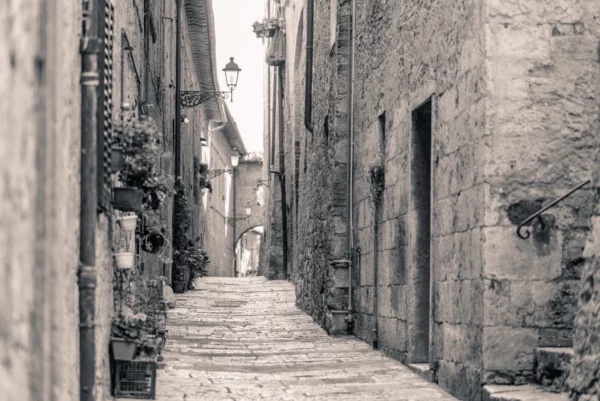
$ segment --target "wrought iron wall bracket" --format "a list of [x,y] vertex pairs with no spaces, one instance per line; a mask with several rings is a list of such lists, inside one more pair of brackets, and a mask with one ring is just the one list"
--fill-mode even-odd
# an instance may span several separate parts
[[524,239],[528,239],[531,234],[529,229],[525,229],[524,233],[521,232],[523,228],[537,218],[539,220],[543,230],[545,227],[544,222],[542,216],[543,213],[557,204],[572,194],[591,182],[591,180],[587,180],[570,191],[561,197],[555,200],[549,204],[528,217],[524,221],[520,223],[517,229],[517,234],[519,238]]
[[242,220],[248,220],[249,218],[249,216],[243,216],[238,217],[225,217],[225,224],[227,224],[231,222],[231,221]]
[[207,175],[209,180],[219,176],[225,173],[229,173],[232,171],[229,169],[211,169],[208,173]]
[[205,92],[197,91],[182,91],[180,100],[182,108],[191,108],[201,104],[209,100],[220,96],[225,99],[229,98],[230,92],[218,91]]

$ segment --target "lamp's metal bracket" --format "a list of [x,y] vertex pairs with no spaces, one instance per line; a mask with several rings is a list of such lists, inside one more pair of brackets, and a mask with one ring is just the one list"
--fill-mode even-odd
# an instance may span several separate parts
[[220,96],[225,99],[229,98],[229,92],[219,91],[204,92],[198,91],[182,91],[180,100],[182,108],[189,108],[194,107],[216,97]]

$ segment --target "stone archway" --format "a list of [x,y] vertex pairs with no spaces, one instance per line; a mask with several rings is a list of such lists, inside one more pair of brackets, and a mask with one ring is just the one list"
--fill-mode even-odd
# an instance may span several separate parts
[[236,241],[235,250],[235,254],[237,270],[237,275],[243,277],[257,275],[260,258],[260,254],[261,244],[264,239],[264,226],[261,225],[250,228],[240,234]]

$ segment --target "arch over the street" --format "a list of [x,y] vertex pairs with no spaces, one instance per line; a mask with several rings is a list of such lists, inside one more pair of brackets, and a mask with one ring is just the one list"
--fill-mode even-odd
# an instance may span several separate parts
[[235,243],[237,244],[243,236],[243,235],[256,229],[260,227],[263,227],[264,230],[264,225],[262,224],[257,224],[253,226],[248,228],[247,228],[237,236],[236,241]]

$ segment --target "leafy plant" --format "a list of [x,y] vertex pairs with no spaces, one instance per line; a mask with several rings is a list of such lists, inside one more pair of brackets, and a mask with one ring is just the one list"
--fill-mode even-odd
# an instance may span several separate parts
[[144,203],[147,209],[158,209],[166,197],[171,195],[172,179],[160,169],[160,157],[162,150],[163,135],[150,117],[141,117],[137,119],[132,115],[128,115],[125,120],[114,122],[113,147],[121,149],[125,164],[119,173],[119,177],[127,186],[140,188],[145,192]]
[[374,203],[380,200],[383,194],[384,189],[385,185],[385,169],[383,159],[384,158],[380,156],[374,164],[369,167],[367,174],[367,179],[370,185],[370,190],[372,197]]
[[173,244],[173,262],[176,281],[185,281],[184,270],[185,266],[190,269],[190,275],[192,279],[207,275],[207,267],[210,262],[208,255],[204,250],[197,246],[198,239],[194,240],[190,239],[188,235],[188,230],[190,226],[190,219],[191,213],[185,187],[179,179],[175,186],[176,193],[174,205]]
[[145,322],[147,316],[143,313],[134,314],[132,310],[128,307],[123,307],[122,313],[113,319],[111,327],[111,333],[113,337],[121,338],[133,342],[139,342],[148,333],[145,329]]
[[[194,159],[194,172],[195,182],[194,188],[199,190],[204,189],[208,189],[211,194],[212,192],[212,185],[210,181],[209,173],[210,173],[209,167],[206,163],[201,163],[200,158],[196,156]],[[196,198],[199,198],[198,194],[195,193]]]
[[138,237],[142,244],[142,248],[147,252],[152,253],[156,253],[165,245],[167,234],[167,225],[163,222],[156,223],[150,223]]

